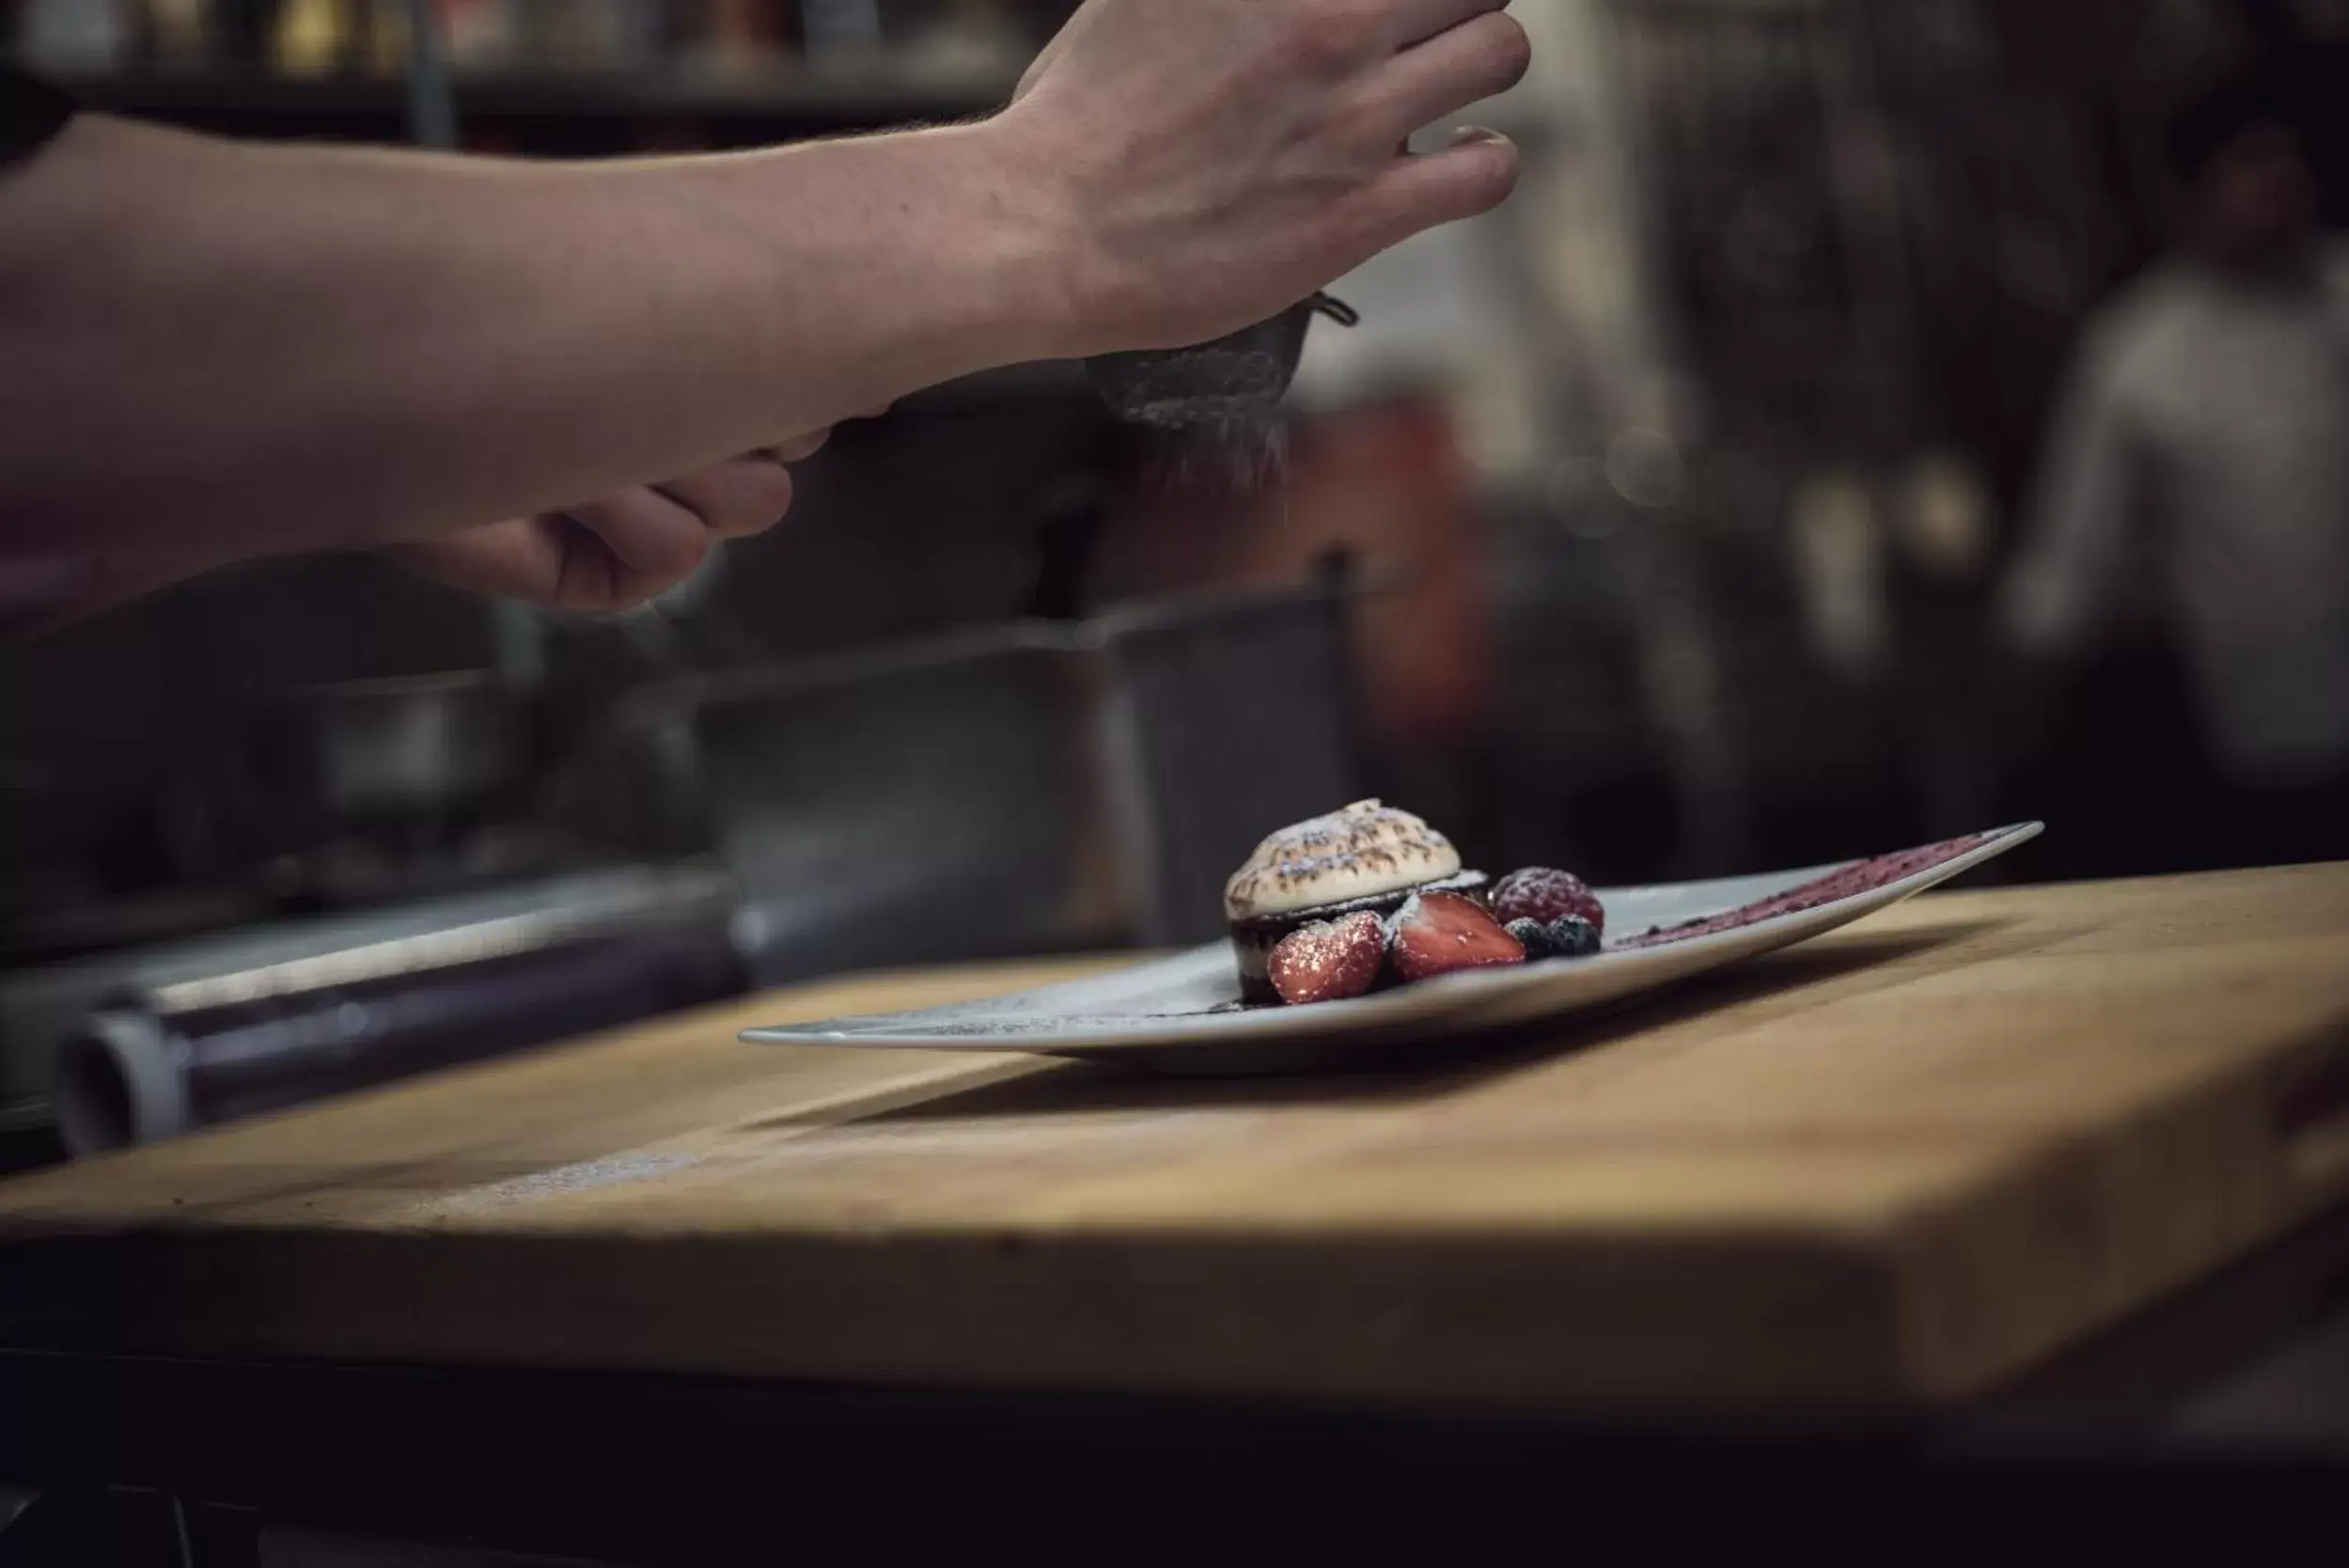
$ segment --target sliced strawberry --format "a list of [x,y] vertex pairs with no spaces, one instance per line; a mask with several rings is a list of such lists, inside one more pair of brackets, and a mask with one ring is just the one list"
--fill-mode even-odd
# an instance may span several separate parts
[[1526,948],[1477,902],[1456,893],[1433,892],[1414,896],[1397,912],[1391,927],[1390,958],[1397,975],[1409,981],[1461,969],[1525,963]]
[[1355,996],[1367,992],[1375,982],[1385,956],[1386,944],[1384,925],[1377,915],[1364,912],[1331,921],[1312,921],[1286,934],[1268,956],[1267,979],[1285,1002],[1294,1005]]

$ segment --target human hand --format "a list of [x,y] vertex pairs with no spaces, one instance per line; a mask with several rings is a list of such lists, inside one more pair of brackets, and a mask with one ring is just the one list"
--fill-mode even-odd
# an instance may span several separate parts
[[1496,207],[1514,186],[1515,147],[1491,133],[1468,133],[1448,149],[1416,157],[1398,150],[1412,133],[1520,81],[1530,61],[1527,36],[1498,0],[1088,0],[1028,71],[1013,104],[992,123],[1012,153],[1005,163],[1054,184],[1079,239],[1072,274],[1084,351],[1176,346],[1208,339],[1274,315],[1412,233]]
[[217,550],[151,547],[121,547],[88,555],[53,555],[25,557],[0,555],[0,642],[43,634],[220,565],[225,557]]
[[653,599],[694,573],[718,541],[763,533],[786,513],[792,498],[792,480],[786,464],[814,454],[830,435],[826,431],[712,466],[680,479],[633,489],[565,510],[487,524],[438,538],[395,547],[393,557],[419,572],[467,590],[567,610],[607,611],[625,609]]

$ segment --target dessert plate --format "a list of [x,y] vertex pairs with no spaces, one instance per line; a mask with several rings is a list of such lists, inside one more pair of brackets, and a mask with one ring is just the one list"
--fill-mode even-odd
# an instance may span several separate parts
[[1103,975],[1010,996],[916,1011],[749,1029],[741,1038],[752,1042],[852,1047],[1024,1052],[1124,1061],[1162,1071],[1200,1074],[1254,1074],[1362,1064],[1367,1055],[1413,1052],[1472,1033],[1546,1020],[1638,996],[1686,977],[1783,947],[1843,925],[1951,878],[2039,835],[2044,824],[2033,821],[1861,860],[1759,875],[1599,891],[1608,917],[1606,946],[1596,955],[1461,972],[1351,999],[1293,1007],[1244,1005],[1229,944],[1221,942]]

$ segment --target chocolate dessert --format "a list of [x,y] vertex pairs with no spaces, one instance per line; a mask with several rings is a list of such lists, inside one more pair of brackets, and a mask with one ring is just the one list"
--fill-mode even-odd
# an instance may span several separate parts
[[1452,892],[1481,902],[1486,879],[1481,872],[1463,870],[1458,853],[1447,839],[1414,814],[1367,800],[1277,831],[1264,839],[1226,886],[1225,907],[1238,961],[1243,997],[1249,1002],[1273,1003],[1282,999],[1267,974],[1270,955],[1283,938],[1305,926],[1368,913],[1386,919],[1417,892]]

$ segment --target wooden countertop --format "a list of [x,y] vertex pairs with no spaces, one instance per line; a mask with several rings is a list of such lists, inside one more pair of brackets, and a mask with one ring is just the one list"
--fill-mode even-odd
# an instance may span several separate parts
[[534,1054],[0,1184],[0,1342],[112,1350],[711,1372],[869,1383],[1336,1396],[1568,1408],[1918,1404],[1970,1396],[2349,1195],[2349,864],[2147,881],[1933,895],[1614,1017],[1416,1073],[1221,1082],[1145,1078],[1036,1058],[749,1046],[732,1038],[745,1025],[939,1002],[1077,975],[1103,961],[1035,963],[841,980],[630,1028]]

